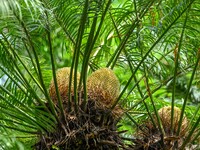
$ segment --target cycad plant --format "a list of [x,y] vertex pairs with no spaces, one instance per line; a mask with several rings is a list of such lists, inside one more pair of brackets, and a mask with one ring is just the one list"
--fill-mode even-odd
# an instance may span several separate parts
[[[200,20],[199,16],[200,2],[196,0],[171,0],[167,1],[157,0],[54,0],[1,0],[0,5],[0,132],[0,149],[31,149],[42,150],[53,149],[57,150],[74,149],[113,149],[154,150],[161,149],[165,150],[172,149],[199,149],[199,128],[200,116],[198,96],[200,84]],[[191,96],[191,90],[194,86],[198,90]],[[195,101],[192,99],[196,96]]]

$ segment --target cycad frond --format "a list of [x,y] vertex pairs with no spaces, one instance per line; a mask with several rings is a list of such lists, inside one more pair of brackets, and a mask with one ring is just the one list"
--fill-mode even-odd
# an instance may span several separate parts
[[[199,126],[199,108],[196,108],[195,114],[188,127],[190,133],[184,135],[185,141],[178,137],[185,113],[190,117],[194,111],[187,112],[189,107],[188,102],[194,105],[191,95],[191,87],[199,88],[199,47],[200,43],[199,32],[199,2],[194,0],[172,1],[127,0],[122,2],[109,0],[70,0],[66,1],[60,0],[2,0],[0,4],[0,110],[0,131],[5,135],[13,132],[14,137],[18,134],[38,136],[32,145],[37,149],[59,148],[64,149],[76,147],[81,148],[86,145],[88,149],[104,149],[108,148],[117,149],[137,148],[144,149],[152,146],[158,149],[162,147],[169,148],[183,148],[190,142],[194,142],[199,138],[199,133],[195,134]],[[109,78],[114,76],[116,72],[116,80],[118,84],[117,76],[121,83],[121,91],[118,97],[113,98],[112,104],[104,104],[103,100],[109,102],[114,87],[109,85],[114,81]],[[170,105],[171,118],[164,118],[158,110],[165,105]],[[176,105],[181,109],[179,125],[175,127],[176,123],[173,118],[176,113]],[[89,82],[87,78],[94,70],[99,75]],[[56,70],[64,67],[68,68],[63,76]],[[110,68],[106,73],[101,70],[106,67]],[[125,138],[124,136],[136,137],[136,139]],[[122,123],[122,127],[118,128],[117,123]],[[171,129],[166,128],[166,124],[171,125]],[[0,137],[0,143],[6,145]],[[124,132],[131,125],[129,132]],[[178,93],[183,88],[185,92]],[[120,117],[124,111],[124,117]],[[125,140],[129,139],[128,145]],[[170,143],[175,143],[171,147]]]

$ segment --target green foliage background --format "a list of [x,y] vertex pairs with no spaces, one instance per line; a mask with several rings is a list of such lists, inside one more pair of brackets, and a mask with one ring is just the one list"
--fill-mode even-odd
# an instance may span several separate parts
[[52,113],[47,113],[37,108],[37,104],[52,103],[48,94],[48,90],[50,82],[56,69],[63,67],[71,67],[76,71],[81,72],[83,85],[85,85],[87,77],[92,72],[98,68],[107,67],[113,69],[120,81],[121,87],[121,93],[116,103],[120,104],[126,112],[121,122],[122,126],[119,130],[129,130],[124,136],[128,137],[132,137],[138,125],[150,116],[148,112],[154,113],[160,108],[167,105],[176,106],[180,107],[191,122],[190,129],[191,134],[194,126],[197,132],[193,137],[197,136],[192,142],[198,143],[200,115],[199,107],[200,99],[200,4],[199,0],[169,0],[165,1],[159,0],[70,0],[2,0],[0,3],[0,134],[0,149],[31,149],[30,146],[34,144],[37,139],[37,132],[45,133],[45,131],[53,130],[55,126],[56,115]]

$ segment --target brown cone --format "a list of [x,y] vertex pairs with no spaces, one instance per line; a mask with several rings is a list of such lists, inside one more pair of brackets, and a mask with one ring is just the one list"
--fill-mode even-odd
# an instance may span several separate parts
[[[62,100],[67,100],[69,88],[69,84],[70,72],[70,67],[66,67],[59,69],[56,73],[57,83],[60,94]],[[57,98],[56,91],[54,83],[54,80],[52,79],[49,90],[50,97],[52,98],[53,102],[57,103]],[[74,75],[72,78],[71,93],[72,96],[74,93]],[[77,73],[77,84],[79,84],[80,77],[80,73]]]
[[[163,107],[158,111],[160,118],[162,122],[163,128],[168,131],[172,130],[171,129],[171,106],[167,106]],[[175,133],[177,132],[178,128],[179,121],[181,113],[181,111],[178,107],[174,107],[174,111],[173,124],[173,128]],[[188,122],[186,117],[184,116],[182,121],[180,133],[181,135],[185,135],[186,131],[186,129],[188,126]]]
[[97,70],[90,75],[87,81],[87,87],[89,99],[90,98],[94,100],[99,101],[103,104],[107,106],[111,106],[117,98],[119,95],[120,84],[118,79],[112,70],[107,68],[102,68],[98,70]]

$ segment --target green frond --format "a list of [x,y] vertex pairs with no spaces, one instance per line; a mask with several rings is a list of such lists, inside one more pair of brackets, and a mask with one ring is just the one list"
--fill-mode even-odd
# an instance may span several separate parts
[[[119,132],[122,132],[123,149],[127,143],[131,146],[135,145],[142,149],[141,143],[146,141],[151,144],[152,140],[145,139],[141,134],[147,134],[146,130],[156,129],[156,138],[161,140],[160,145],[165,145],[165,139],[171,140],[175,148],[189,148],[188,143],[195,145],[199,138],[199,130],[200,73],[199,61],[200,33],[200,2],[196,0],[177,0],[173,1],[149,0],[71,0],[0,0],[0,7],[0,130],[0,149],[31,149],[31,145],[37,147],[38,139],[42,138],[47,139],[57,131],[62,131],[63,136],[70,136],[72,132],[68,131],[73,125],[69,124],[69,129],[65,126],[68,120],[75,116],[88,117],[88,114],[81,116],[88,110],[90,98],[87,89],[87,78],[91,73],[100,68],[110,67],[119,79],[121,87],[119,96],[104,117],[108,117],[118,106],[123,109],[124,114],[119,120]],[[70,67],[69,89],[73,88],[74,93],[69,90],[64,97],[60,93],[57,79],[56,70],[64,67]],[[166,130],[163,124],[163,119],[158,110],[165,106],[171,106],[170,130]],[[182,132],[181,127],[186,115],[189,125],[184,140],[176,144],[174,140],[183,140],[179,136]],[[53,100],[49,93],[49,88],[53,80],[58,103]],[[176,123],[173,119],[176,114],[175,107],[181,108],[177,129],[173,129]],[[59,148],[55,141],[49,148]],[[77,80],[80,71],[80,82]],[[64,142],[69,138],[65,137]]]

